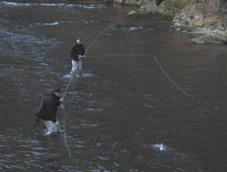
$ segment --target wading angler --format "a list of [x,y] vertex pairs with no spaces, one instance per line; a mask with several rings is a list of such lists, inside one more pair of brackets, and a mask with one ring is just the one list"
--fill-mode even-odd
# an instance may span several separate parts
[[82,43],[82,38],[79,37],[76,41],[76,43],[72,46],[70,55],[72,59],[72,69],[70,74],[73,75],[81,75],[82,73],[82,66],[83,60],[86,56],[85,55],[85,51],[84,47]]
[[35,115],[39,122],[39,119],[41,119],[47,128],[48,132],[44,134],[46,135],[51,135],[55,134],[59,131],[60,127],[60,124],[56,117],[58,108],[60,105],[64,100],[64,98],[61,98],[61,89],[59,88],[55,88],[55,89],[47,91],[43,100],[38,108],[35,113]]

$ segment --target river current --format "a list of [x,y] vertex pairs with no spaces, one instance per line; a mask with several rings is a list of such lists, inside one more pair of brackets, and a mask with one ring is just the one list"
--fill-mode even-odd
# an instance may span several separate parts
[[[151,17],[127,17],[127,13],[138,8],[116,4],[112,5],[106,5],[93,1],[83,0],[79,1],[53,0],[31,0],[15,1],[0,1],[0,90],[0,115],[1,119],[0,128],[0,171],[32,171],[96,172],[223,172],[227,170],[227,117],[226,113],[227,61],[227,48],[223,45],[197,45],[189,43],[191,38],[196,37],[195,33],[179,32],[171,29],[171,20]],[[60,122],[65,128],[65,136],[63,128],[57,136],[47,137],[43,135],[46,129],[43,123],[35,124],[34,113],[42,100],[46,91],[60,86],[65,92],[64,112],[60,107],[57,116]],[[87,57],[84,61],[83,68],[83,77],[72,80],[68,90],[66,90],[70,80],[67,76],[71,69],[70,49],[80,35],[83,39],[83,43],[87,52]]]

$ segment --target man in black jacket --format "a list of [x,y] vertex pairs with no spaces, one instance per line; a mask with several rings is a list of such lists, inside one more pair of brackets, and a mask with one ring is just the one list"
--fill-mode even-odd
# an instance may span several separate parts
[[86,57],[85,52],[84,46],[83,46],[82,42],[82,38],[79,37],[76,41],[76,43],[72,46],[70,55],[72,59],[72,69],[70,74],[72,75],[76,74],[74,75],[81,75],[82,69],[83,58],[85,58]]
[[56,88],[52,90],[50,90],[46,93],[44,98],[42,102],[38,108],[35,113],[35,115],[37,118],[42,120],[46,126],[48,130],[46,134],[47,135],[51,135],[57,132],[60,128],[60,124],[56,117],[58,107],[64,100],[64,98],[61,98],[61,90],[60,88]]

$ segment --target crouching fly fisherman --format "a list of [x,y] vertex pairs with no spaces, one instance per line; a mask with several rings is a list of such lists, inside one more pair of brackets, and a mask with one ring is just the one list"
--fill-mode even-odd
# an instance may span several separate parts
[[55,89],[47,91],[43,100],[38,108],[35,113],[36,118],[37,116],[38,122],[40,118],[44,123],[48,130],[46,134],[44,135],[51,135],[55,134],[59,131],[60,127],[60,123],[59,122],[56,118],[58,107],[64,100],[64,98],[61,98],[61,89],[59,88],[55,88]]

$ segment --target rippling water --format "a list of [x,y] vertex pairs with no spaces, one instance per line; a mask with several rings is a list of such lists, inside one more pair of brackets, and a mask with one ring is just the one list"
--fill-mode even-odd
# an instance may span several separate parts
[[[227,170],[226,159],[227,148],[226,103],[226,82],[227,51],[226,46],[214,45],[195,45],[188,42],[196,35],[170,30],[171,21],[158,18],[144,17],[126,17],[127,13],[138,8],[129,6],[99,4],[98,1],[85,1],[43,0],[37,1],[26,0],[22,1],[0,1],[0,55],[1,119],[0,146],[1,152],[0,171],[70,171],[111,172],[115,171],[146,172],[151,171],[176,172],[180,171],[221,172]],[[58,86],[66,90],[69,82],[68,75],[71,69],[70,48],[79,35],[84,39],[85,48],[90,47],[83,68],[83,78],[73,79],[65,98],[65,116],[66,138],[72,158],[66,148],[63,131],[55,137],[46,137],[42,135],[45,130],[44,124],[35,125],[34,113],[47,90]],[[60,121],[64,125],[61,109],[58,110],[58,117]]]

